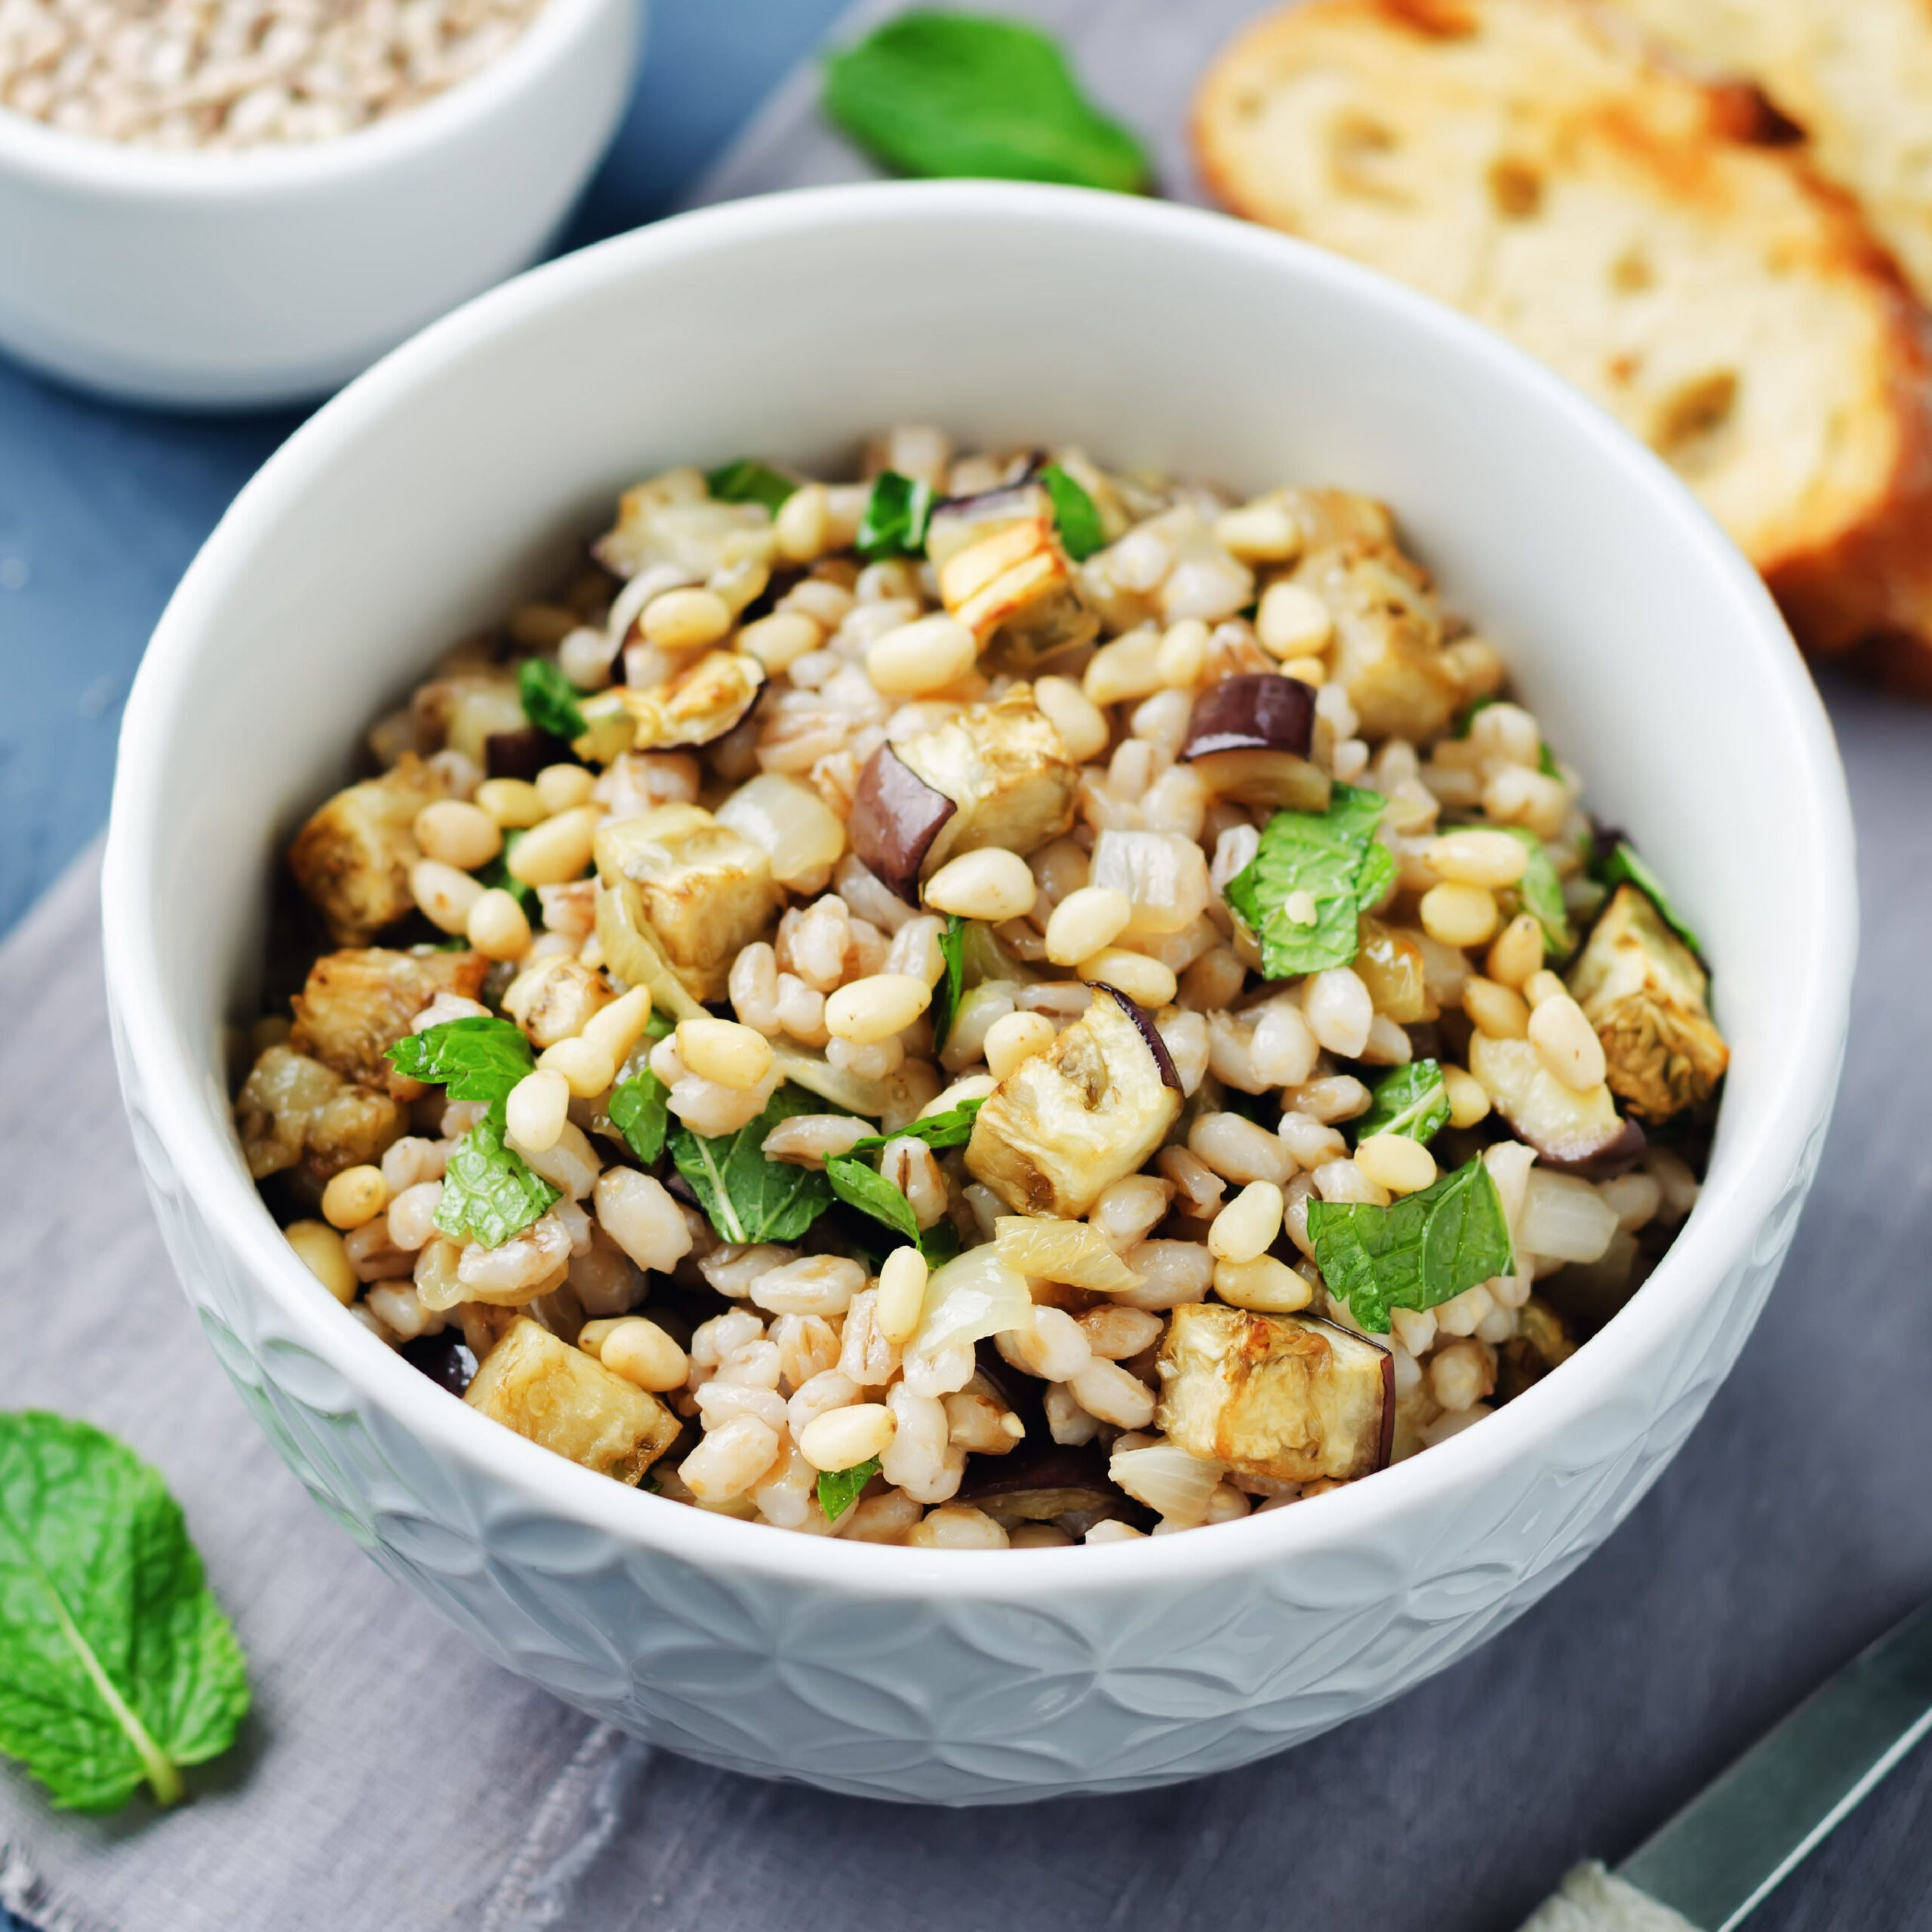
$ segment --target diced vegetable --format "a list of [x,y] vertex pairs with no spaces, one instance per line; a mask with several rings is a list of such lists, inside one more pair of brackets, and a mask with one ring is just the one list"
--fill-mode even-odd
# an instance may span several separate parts
[[1033,1305],[1025,1278],[1005,1262],[995,1244],[988,1243],[968,1251],[933,1272],[927,1284],[918,1324],[908,1346],[909,1352],[931,1358],[950,1348],[968,1344],[1031,1321]]
[[303,826],[288,854],[290,869],[301,891],[320,909],[338,945],[357,947],[415,908],[409,884],[410,869],[422,855],[414,836],[414,822],[423,808],[447,795],[447,788],[433,769],[412,754],[405,754],[386,775],[351,786],[333,795]]
[[1524,1249],[1537,1257],[1569,1263],[1594,1263],[1601,1258],[1618,1226],[1617,1214],[1592,1186],[1582,1178],[1535,1170],[1527,1177],[1524,1207],[1517,1229]]
[[918,903],[918,888],[933,843],[959,808],[955,801],[912,771],[888,743],[875,751],[861,774],[846,832],[859,859],[890,889],[909,904]]
[[949,499],[934,511],[926,544],[936,571],[946,608],[971,628],[982,648],[999,667],[1026,675],[1049,657],[1091,641],[1099,630],[1100,617],[1084,601],[1057,531],[1054,503],[1042,485],[1029,482],[972,498]]
[[1438,1019],[1441,1006],[1430,989],[1425,934],[1387,926],[1365,915],[1361,921],[1358,949],[1352,967],[1369,989],[1376,1011],[1405,1026]]
[[1228,884],[1224,895],[1229,906],[1257,936],[1266,976],[1277,980],[1350,964],[1358,953],[1360,915],[1373,909],[1395,878],[1394,856],[1375,836],[1386,801],[1377,792],[1337,784],[1326,812],[1278,811],[1263,830],[1255,859]]
[[1008,1456],[997,1460],[980,1456],[970,1461],[958,1500],[981,1509],[1004,1523],[1051,1521],[1062,1515],[1118,1509],[1119,1501],[1109,1484],[1107,1457],[1095,1443],[1066,1447],[1031,1432],[1024,1442]]
[[821,890],[846,846],[845,827],[814,789],[784,774],[764,773],[749,780],[718,806],[715,819],[766,853],[774,881],[789,890],[806,893]]
[[1371,1340],[1315,1317],[1254,1313],[1211,1302],[1176,1307],[1158,1361],[1163,1388],[1155,1421],[1171,1441],[1194,1456],[1245,1475],[1287,1482],[1354,1479],[1385,1466],[1392,1450],[1395,1408],[1394,1358]]
[[1178,832],[1110,829],[1100,832],[1094,844],[1089,878],[1093,886],[1120,891],[1133,907],[1125,931],[1132,937],[1175,933],[1192,925],[1206,911],[1214,896],[1206,857],[1198,841]]
[[1272,751],[1307,759],[1312,746],[1315,697],[1312,688],[1299,679],[1270,672],[1232,676],[1211,687],[1196,701],[1180,758],[1192,762],[1215,754],[1244,751]]
[[768,676],[761,661],[746,653],[716,650],[705,652],[691,666],[663,685],[645,689],[622,688],[619,699],[634,724],[631,745],[638,750],[694,749],[714,742],[741,723],[760,699]]
[[284,1044],[275,1044],[260,1054],[235,1102],[237,1125],[250,1173],[257,1180],[301,1165],[305,1178],[317,1187],[346,1168],[374,1161],[404,1132],[407,1120],[402,1109],[386,1092],[349,1082],[327,1066]]
[[325,955],[311,967],[303,990],[291,1003],[295,1021],[288,1042],[293,1050],[319,1060],[344,1077],[365,1085],[384,1087],[405,1098],[416,1091],[388,1059],[388,1049],[408,1035],[411,1020],[441,992],[477,998],[491,963],[474,952],[415,952],[371,948],[349,949]]
[[1625,1123],[1618,1115],[1607,1085],[1580,1093],[1548,1071],[1534,1045],[1526,1040],[1498,1039],[1478,1032],[1472,1036],[1469,1052],[1469,1070],[1488,1094],[1498,1112],[1519,1136],[1548,1161],[1574,1168],[1600,1160],[1627,1138]]
[[995,1222],[995,1240],[1003,1260],[1023,1275],[1103,1293],[1124,1293],[1138,1286],[1138,1278],[1124,1263],[1097,1229],[1085,1222],[1022,1215],[999,1217]]

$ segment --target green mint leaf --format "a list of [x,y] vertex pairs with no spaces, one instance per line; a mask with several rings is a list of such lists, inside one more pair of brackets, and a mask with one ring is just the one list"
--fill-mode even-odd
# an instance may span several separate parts
[[1553,752],[1546,741],[1539,740],[1538,769],[1545,776],[1561,780],[1563,774],[1560,766]]
[[668,1090],[647,1066],[617,1085],[612,1091],[608,1106],[608,1117],[638,1161],[648,1168],[654,1164],[662,1153],[668,1129]]
[[527,719],[535,729],[569,741],[583,735],[588,728],[578,702],[580,692],[557,666],[549,660],[534,657],[523,660],[518,667],[519,692]]
[[1469,703],[1455,720],[1449,735],[1456,739],[1463,740],[1469,737],[1473,721],[1480,712],[1496,704],[1506,701],[1499,695],[1494,694],[1478,697]]
[[386,1056],[400,1073],[431,1084],[443,1085],[450,1100],[499,1106],[520,1081],[533,1070],[534,1062],[530,1042],[515,1022],[493,1017],[472,1016],[440,1023],[398,1040],[386,1051]]
[[1515,888],[1523,909],[1530,912],[1543,928],[1549,955],[1555,959],[1568,955],[1576,942],[1570,924],[1561,883],[1543,843],[1534,833],[1523,826],[1502,827],[1523,844],[1530,857],[1527,870]]
[[[1258,937],[1265,977],[1277,980],[1351,964],[1359,947],[1358,916],[1379,902],[1395,878],[1394,855],[1374,837],[1386,802],[1379,792],[1337,784],[1325,814],[1284,810],[1275,814],[1263,831],[1256,857],[1226,888],[1225,900]],[[1299,923],[1288,915],[1287,901],[1300,892],[1309,895],[1316,912],[1314,924]]]
[[1048,464],[1040,472],[1038,479],[1051,500],[1060,540],[1069,556],[1075,561],[1082,561],[1105,546],[1106,537],[1100,514],[1090,495],[1072,475],[1057,464]]
[[871,561],[901,555],[915,555],[923,550],[933,492],[927,483],[888,469],[875,479],[858,527],[854,546],[860,555]]
[[1355,1123],[1358,1141],[1379,1134],[1396,1134],[1425,1143],[1449,1123],[1451,1109],[1444,1077],[1438,1061],[1423,1058],[1394,1069],[1375,1084],[1371,1108]]
[[709,495],[715,500],[733,503],[756,502],[774,514],[799,485],[761,460],[744,457],[709,472],[706,478]]
[[228,1748],[250,1703],[245,1662],[232,1627],[208,1589],[180,1509],[157,1473],[112,1438],[84,1423],[44,1412],[0,1414],[0,1753],[20,1761],[61,1807],[100,1812],[118,1807],[145,1781],[159,1803],[174,1803],[184,1795],[180,1767],[208,1761]]
[[937,1054],[943,1047],[964,992],[967,921],[958,915],[949,915],[940,941],[945,969],[934,989],[930,1008],[934,1052]]
[[543,1216],[559,1197],[559,1191],[534,1173],[519,1155],[506,1144],[504,1125],[500,1105],[464,1135],[450,1154],[434,1225],[454,1239],[472,1238],[488,1248],[501,1245]]
[[1702,959],[1704,952],[1700,940],[1678,915],[1657,875],[1627,839],[1617,839],[1606,856],[1592,867],[1592,875],[1611,891],[1623,882],[1635,885],[1651,899],[1661,916],[1690,950]]
[[842,1201],[915,1244],[921,1236],[917,1220],[905,1195],[900,1189],[861,1158],[851,1154],[828,1157],[823,1170],[834,1193]]
[[1514,1268],[1509,1230],[1494,1180],[1480,1158],[1385,1208],[1364,1203],[1332,1203],[1310,1199],[1307,1225],[1325,1284],[1367,1331],[1388,1333],[1392,1307],[1426,1310]]
[[829,61],[823,103],[829,117],[862,146],[897,171],[913,175],[1032,180],[1135,193],[1148,186],[1150,169],[1144,152],[1133,135],[1095,109],[1082,95],[1057,45],[1045,35],[1017,23],[951,13],[913,12],[891,22]]
[[766,1158],[762,1152],[763,1140],[780,1121],[798,1113],[823,1112],[825,1103],[789,1081],[778,1088],[762,1114],[734,1135],[705,1138],[680,1125],[669,1137],[672,1158],[717,1232],[727,1241],[741,1244],[789,1241],[801,1236],[833,1200],[832,1186],[823,1171]]
[[936,1269],[957,1257],[962,1251],[962,1244],[957,1230],[949,1220],[942,1220],[921,1234],[918,1245],[930,1268]]
[[817,1484],[817,1500],[826,1521],[835,1523],[855,1503],[869,1480],[881,1470],[881,1460],[875,1457],[844,1471],[820,1472]]
[[984,1102],[980,1098],[968,1099],[940,1114],[908,1121],[890,1135],[881,1134],[862,1138],[848,1151],[854,1155],[882,1150],[890,1140],[908,1136],[920,1139],[936,1151],[964,1145],[971,1137],[974,1121]]
[[506,890],[514,897],[534,926],[540,923],[538,896],[535,888],[515,877],[508,869],[508,860],[515,845],[525,835],[524,829],[509,829],[504,831],[503,846],[497,856],[473,875],[485,888]]

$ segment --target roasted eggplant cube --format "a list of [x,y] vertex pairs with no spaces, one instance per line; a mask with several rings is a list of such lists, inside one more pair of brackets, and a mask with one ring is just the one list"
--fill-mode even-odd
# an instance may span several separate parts
[[407,1118],[398,1101],[384,1091],[346,1080],[332,1068],[285,1044],[275,1044],[261,1053],[235,1102],[234,1113],[245,1158],[254,1180],[299,1167],[313,1192],[345,1168],[376,1161],[404,1132]]
[[920,868],[926,877],[951,857],[984,847],[1000,847],[1023,856],[1072,828],[1078,774],[1055,727],[1035,703],[1030,686],[1020,684],[992,703],[974,706],[957,718],[895,747],[898,762],[931,791],[952,801],[957,810],[940,824],[926,847]]
[[1128,1000],[1102,989],[1084,1015],[1063,1031],[1052,1047],[1014,1069],[987,1098],[976,1118],[964,1159],[970,1171],[1018,1213],[1079,1219],[1109,1185],[1137,1171],[1161,1145],[1180,1113],[1183,1101],[1169,1060],[1156,1052]]
[[[747,654],[721,650],[708,651],[676,676],[661,685],[641,690],[624,688],[618,697],[634,723],[632,748],[642,751],[700,748],[725,735],[746,718],[759,700],[768,678],[761,661]],[[603,748],[591,733],[593,749]]]
[[679,1420],[663,1402],[528,1318],[514,1321],[479,1366],[462,1399],[528,1439],[597,1472],[634,1485],[680,1433]]
[[1611,1158],[1629,1142],[1626,1123],[1618,1115],[1607,1085],[1579,1092],[1555,1077],[1544,1066],[1535,1047],[1527,1040],[1503,1039],[1476,1032],[1469,1039],[1469,1067],[1504,1121],[1546,1161],[1572,1171],[1590,1171],[1592,1163]]
[[296,1051],[319,1060],[345,1078],[408,1100],[421,1091],[420,1084],[398,1073],[386,1057],[386,1050],[409,1032],[414,1017],[441,992],[477,1000],[491,962],[475,952],[416,952],[368,947],[325,955],[312,966],[303,990],[291,1003],[295,1020],[288,1044]]
[[847,829],[850,846],[862,863],[896,894],[912,905],[918,903],[919,885],[928,854],[940,832],[958,811],[956,802],[915,774],[888,744],[874,752],[861,773]]
[[300,888],[323,914],[333,937],[343,946],[358,946],[414,909],[409,884],[410,869],[422,856],[412,831],[415,817],[425,806],[446,795],[446,787],[434,771],[413,754],[406,754],[383,776],[351,786],[333,795],[304,825],[288,853],[289,867]]
[[1569,976],[1570,990],[1596,1030],[1605,1052],[1608,1085],[1638,1116],[1654,1124],[1707,1100],[1727,1068],[1729,1050],[1709,1014],[1706,976],[1697,960],[1666,923],[1647,894],[1633,884],[1620,885],[1598,919]]
[[601,888],[622,898],[631,924],[653,939],[680,983],[700,1003],[724,998],[730,966],[742,948],[759,938],[776,911],[779,896],[765,853],[696,805],[673,803],[635,817],[605,823],[596,834],[595,857]]
[[1390,1459],[1395,1411],[1394,1365],[1391,1353],[1357,1334],[1314,1317],[1255,1313],[1211,1302],[1177,1307],[1158,1361],[1162,1391],[1155,1423],[1171,1440],[1198,1457],[1221,1462],[1238,1474],[1287,1482],[1352,1479],[1380,1469]]
[[1074,571],[1058,540],[1051,506],[1038,490],[998,492],[998,504],[992,514],[971,516],[966,505],[946,506],[934,513],[927,543],[945,608],[973,631],[983,652],[998,668],[1024,675],[1050,657],[1092,641],[1100,629],[1100,617],[1081,596]]

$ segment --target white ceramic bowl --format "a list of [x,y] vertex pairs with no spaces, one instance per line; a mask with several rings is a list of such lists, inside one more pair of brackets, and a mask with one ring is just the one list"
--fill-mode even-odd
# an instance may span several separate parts
[[0,108],[0,346],[56,376],[137,402],[232,407],[303,399],[334,389],[437,315],[531,263],[552,239],[607,145],[627,100],[641,38],[645,0],[550,0],[517,42],[478,74],[417,107],[333,140],[232,152],[168,152],[74,136]]
[[[1730,1365],[1770,1288],[1814,1171],[1838,1071],[1857,929],[1850,820],[1821,706],[1761,586],[1682,488],[1603,416],[1503,343],[1387,281],[1253,227],[1150,202],[1026,186],[954,183],[837,189],[743,203],[672,221],[542,269],[439,323],[329,404],[243,491],[162,619],[128,709],[105,878],[106,955],[117,1049],[137,1145],[174,1260],[214,1346],[254,1411],[320,1505],[389,1571],[411,1582],[500,1662],[584,1708],[709,1761],[884,1798],[971,1803],[1139,1786],[1242,1764],[1389,1699],[1502,1626],[1589,1555],[1659,1473]],[[345,771],[359,728],[448,639],[500,610],[604,518],[621,486],[671,463],[760,453],[835,463],[868,426],[934,419],[968,441],[1078,440],[1120,463],[1154,462],[1249,486],[1330,481],[1387,496],[1455,602],[1500,638],[1554,741],[1588,774],[1598,811],[1638,837],[1706,936],[1734,1060],[1707,1187],[1668,1258],[1604,1334],[1492,1419],[1386,1473],[1289,1509],[1152,1542],[1023,1553],[923,1552],[809,1539],[680,1506],[589,1474],[488,1423],[391,1354],[318,1291],[255,1197],[230,1131],[222,1077],[221,1022],[243,1004],[275,855],[292,825]]]

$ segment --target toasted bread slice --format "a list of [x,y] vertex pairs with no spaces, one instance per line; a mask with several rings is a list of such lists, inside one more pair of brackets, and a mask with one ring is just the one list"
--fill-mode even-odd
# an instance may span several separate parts
[[1205,180],[1231,208],[1397,275],[1515,338],[1600,402],[1679,470],[1766,576],[1808,645],[1836,651],[1878,632],[1910,639],[1901,657],[1932,681],[1932,432],[1926,352],[1909,298],[1845,202],[1816,181],[1794,150],[1753,144],[1751,106],[1738,90],[1702,84],[1650,52],[1638,35],[1571,0],[1317,0],[1262,19],[1219,57],[1197,96],[1194,137]]

